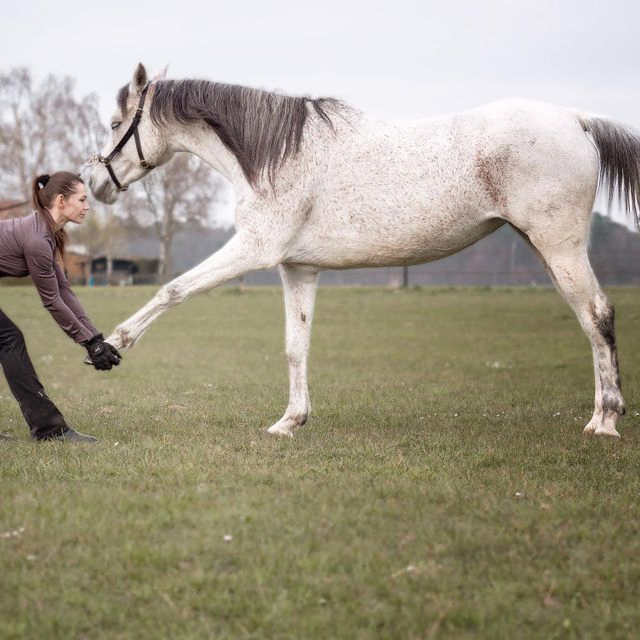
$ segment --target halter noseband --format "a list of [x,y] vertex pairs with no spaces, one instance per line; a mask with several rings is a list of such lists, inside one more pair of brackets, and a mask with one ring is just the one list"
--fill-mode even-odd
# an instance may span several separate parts
[[128,187],[122,187],[113,170],[111,164],[112,160],[119,154],[132,135],[134,136],[136,146],[141,166],[149,171],[155,167],[148,163],[144,158],[138,131],[138,126],[141,119],[147,92],[151,83],[149,80],[144,87],[141,94],[138,106],[133,119],[128,129],[122,138],[107,157],[100,155],[95,155],[93,159],[96,162],[104,164],[114,184],[119,191],[126,191]]

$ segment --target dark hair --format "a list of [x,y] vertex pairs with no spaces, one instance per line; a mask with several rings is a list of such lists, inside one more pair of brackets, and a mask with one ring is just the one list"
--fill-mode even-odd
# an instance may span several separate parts
[[56,229],[56,224],[48,209],[51,207],[56,197],[60,195],[67,197],[74,193],[77,184],[85,184],[79,175],[64,170],[51,175],[45,174],[36,177],[32,184],[32,202],[37,213],[41,215],[55,239],[55,247],[62,258],[67,238],[64,228]]
[[[150,109],[151,120],[156,124],[162,124],[171,118],[183,123],[203,121],[214,130],[227,149],[235,155],[249,184],[255,188],[264,169],[272,186],[277,172],[289,157],[295,156],[300,150],[309,113],[315,113],[329,128],[333,129],[331,116],[346,108],[341,102],[331,98],[312,99],[305,97],[289,97],[262,90],[201,80],[164,80],[156,83]],[[117,100],[122,113],[126,113],[129,93],[127,85],[119,91]]]

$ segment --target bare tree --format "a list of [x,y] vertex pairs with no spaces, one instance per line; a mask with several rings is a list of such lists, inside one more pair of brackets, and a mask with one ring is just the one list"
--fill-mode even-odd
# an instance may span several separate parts
[[37,174],[63,169],[78,170],[88,157],[100,147],[106,131],[100,121],[97,96],[93,93],[77,101],[73,94],[75,81],[69,77],[60,78],[50,75],[36,85],[28,68],[15,68],[6,73],[0,74],[0,194],[10,198],[28,200],[31,179]]
[[[74,96],[74,80],[69,77],[60,78],[50,75],[37,85],[28,68],[15,68],[6,73],[0,73],[0,196],[14,200],[28,200],[31,180],[37,174],[63,169],[78,170],[95,151],[101,147],[106,131],[100,120],[97,96],[92,94],[78,100]],[[157,169],[143,181],[141,190],[132,189],[107,213],[94,203],[96,210],[80,229],[74,230],[73,239],[86,245],[92,256],[103,253],[109,258],[121,245],[128,228],[127,219],[134,219],[139,223],[153,224],[160,242],[159,279],[164,282],[173,275],[171,244],[177,228],[184,222],[216,223],[211,218],[213,207],[220,195],[221,179],[198,159],[187,154],[177,154],[167,166]]]
[[142,184],[146,198],[146,208],[151,217],[160,241],[160,250],[158,276],[160,282],[165,282],[173,276],[173,266],[171,252],[171,243],[180,224],[197,221],[204,224],[216,222],[211,219],[213,207],[220,195],[222,183],[220,178],[206,165],[195,156],[179,152],[167,165],[156,170],[143,180]]

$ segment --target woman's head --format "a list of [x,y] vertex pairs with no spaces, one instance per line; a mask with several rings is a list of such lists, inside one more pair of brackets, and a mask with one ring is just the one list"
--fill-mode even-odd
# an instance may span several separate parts
[[64,223],[71,221],[78,224],[82,222],[88,208],[87,194],[84,183],[79,175],[69,172],[61,171],[50,175],[44,174],[34,179],[32,186],[32,195],[33,205],[37,212],[42,216],[50,230],[55,237],[56,247],[62,256],[64,252],[64,247],[66,240],[66,234],[63,228]]

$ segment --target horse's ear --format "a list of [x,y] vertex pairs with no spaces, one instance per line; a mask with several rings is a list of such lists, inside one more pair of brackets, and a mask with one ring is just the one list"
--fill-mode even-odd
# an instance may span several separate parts
[[147,72],[143,64],[139,63],[135,71],[129,87],[129,91],[130,95],[139,95],[147,82]]
[[169,63],[167,63],[164,68],[157,72],[152,79],[152,83],[153,82],[165,79],[168,71]]

